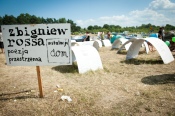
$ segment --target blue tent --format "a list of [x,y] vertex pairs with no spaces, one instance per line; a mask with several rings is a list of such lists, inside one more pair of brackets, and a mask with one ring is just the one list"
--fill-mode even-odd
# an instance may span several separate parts
[[158,38],[158,35],[155,33],[153,33],[149,35],[149,37],[153,37]]
[[114,35],[110,40],[111,44],[112,43],[117,39],[121,38],[123,36],[119,35]]

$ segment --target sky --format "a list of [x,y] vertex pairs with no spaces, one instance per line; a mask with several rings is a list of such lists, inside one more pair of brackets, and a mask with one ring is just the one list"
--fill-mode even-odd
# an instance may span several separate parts
[[175,0],[0,0],[0,16],[2,17],[6,15],[12,15],[16,17],[20,15],[22,13],[27,13],[31,15],[34,15],[38,17],[49,18],[53,18],[57,19],[62,18],[66,18],[66,20],[70,19],[71,20],[79,26],[83,28],[86,28],[91,25],[92,26],[96,25],[101,26],[105,24],[112,25],[118,25],[122,27],[139,26],[143,24],[150,24],[148,23],[158,26],[164,26],[168,24],[175,26]]

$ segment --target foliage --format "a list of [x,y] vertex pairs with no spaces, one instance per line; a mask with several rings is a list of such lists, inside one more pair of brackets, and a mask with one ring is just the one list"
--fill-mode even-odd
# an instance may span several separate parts
[[79,32],[74,32],[71,34],[75,35],[79,35]]
[[9,25],[13,24],[17,24],[17,22],[16,18],[12,15],[8,16],[9,15],[5,15],[2,20],[2,24]]
[[[66,20],[66,18],[61,18],[57,19],[53,18],[46,18],[46,19],[42,17],[38,17],[34,15],[31,15],[27,13],[26,14],[22,13],[19,16],[15,17],[12,15],[6,15],[2,17],[0,15],[0,25],[4,25],[21,24],[40,24],[57,23],[70,23],[71,25],[71,32],[74,33],[83,33],[88,32],[92,33],[103,32],[107,33],[108,31],[113,32],[121,33],[125,31],[129,31],[131,33],[157,33],[160,27],[158,26],[153,25],[149,23],[150,24],[143,24],[140,26],[122,27],[118,25],[112,25],[104,24],[103,26],[93,25],[95,26],[90,25],[86,28],[82,28],[75,23],[74,22],[74,21],[70,19]],[[168,24],[166,24],[165,29],[165,31],[175,30],[175,26]]]

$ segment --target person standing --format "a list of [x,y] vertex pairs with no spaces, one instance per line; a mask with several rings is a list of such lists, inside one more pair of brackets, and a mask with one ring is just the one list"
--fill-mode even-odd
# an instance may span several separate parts
[[111,40],[109,39],[111,39],[111,35],[109,31],[107,34],[107,39]]
[[165,37],[164,39],[165,35],[165,31],[163,26],[162,28],[162,40],[165,41]]
[[101,32],[100,35],[100,39],[103,40],[104,40],[104,32]]
[[158,33],[158,38],[162,40],[163,35],[162,28],[163,27],[160,27]]
[[90,41],[90,36],[88,32],[86,32],[86,36],[84,40],[85,41]]
[[0,48],[2,53],[4,53],[4,47],[2,34],[1,27],[0,28]]

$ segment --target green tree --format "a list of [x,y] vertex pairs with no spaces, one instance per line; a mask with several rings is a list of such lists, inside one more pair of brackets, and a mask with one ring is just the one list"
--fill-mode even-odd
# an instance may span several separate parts
[[8,16],[9,15],[5,15],[3,18],[2,22],[4,25],[8,25],[17,24],[16,18],[12,15]]
[[86,28],[89,30],[93,30],[94,29],[93,26],[91,26],[91,25]]
[[0,25],[4,24],[3,23],[3,19],[0,15]]
[[75,29],[76,32],[80,32],[81,28],[80,26],[76,26]]
[[45,20],[42,16],[42,18],[40,18],[41,23],[43,24],[47,23],[46,18]]
[[52,23],[54,23],[53,18],[47,18],[46,21],[47,24]]
[[67,22],[65,18],[60,18],[59,20],[58,18],[58,23],[66,23]]
[[77,28],[76,23],[75,24],[72,20],[68,19],[67,22],[68,23],[72,24],[71,25],[71,32],[77,32],[75,31],[79,32],[81,30],[77,30],[80,28]]
[[165,31],[175,30],[175,26],[169,25],[171,24],[166,24],[165,29],[167,30]]
[[17,23],[20,24],[30,24],[30,21],[31,15],[27,13],[25,14],[21,13],[23,14],[20,14],[17,18]]
[[103,28],[108,29],[110,29],[110,26],[108,24],[104,24],[103,27]]
[[96,25],[94,25],[94,29],[101,29],[103,27]]
[[59,21],[54,18],[54,20],[53,18],[54,23],[59,23]]
[[39,18],[34,15],[33,14],[30,18],[30,24],[40,24],[41,22],[40,18]]

